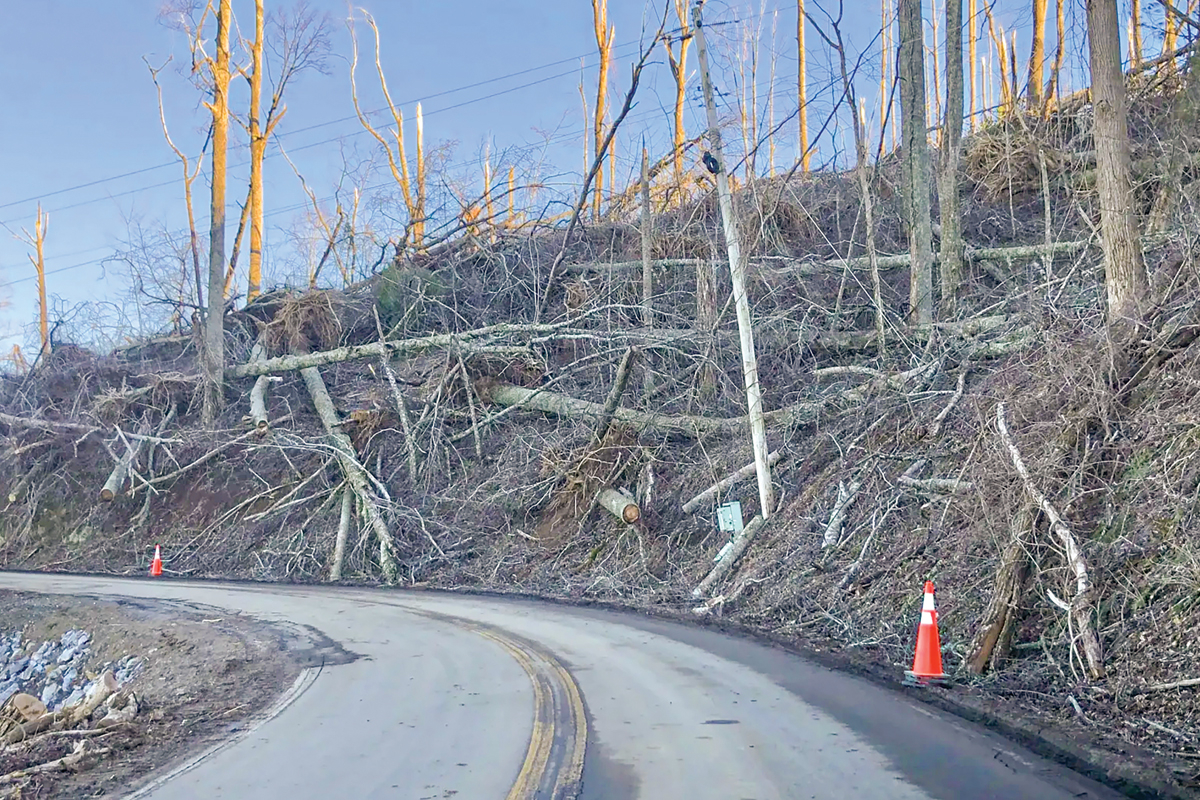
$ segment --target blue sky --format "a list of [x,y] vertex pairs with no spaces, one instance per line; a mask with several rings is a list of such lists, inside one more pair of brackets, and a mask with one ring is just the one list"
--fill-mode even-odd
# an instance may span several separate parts
[[[159,20],[160,0],[43,0],[7,4],[0,34],[0,85],[6,87],[6,114],[0,122],[0,220],[14,230],[32,226],[38,200],[51,215],[46,250],[49,292],[68,306],[90,298],[121,303],[128,287],[103,260],[126,247],[137,227],[178,235],[186,226],[179,167],[162,137],[154,88],[143,57],[156,65],[175,58],[162,75],[167,119],[176,142],[191,155],[199,151],[206,127],[200,96],[181,69],[188,61],[186,39]],[[478,182],[484,146],[566,188],[580,179],[583,117],[578,91],[582,56],[589,99],[594,91],[595,46],[588,0],[365,0],[384,35],[383,63],[392,93],[410,118],[415,101],[424,99],[426,146],[450,143],[447,170],[464,183]],[[367,186],[386,182],[386,172],[358,166],[379,154],[354,118],[349,92],[350,41],[345,24],[347,5],[331,0],[310,0],[311,8],[330,14],[333,46],[327,74],[306,73],[289,90],[280,140],[317,195],[328,197],[348,163]],[[763,99],[770,92],[768,44],[773,23],[777,28],[776,119],[795,111],[795,0],[709,0],[705,17],[713,27],[719,85],[736,95],[735,59],[747,25],[764,46],[758,82]],[[293,170],[271,149],[266,172],[267,285],[285,276],[296,264],[295,240],[305,199]],[[29,340],[27,327],[37,312],[28,247],[0,229],[0,347]],[[660,154],[669,141],[670,77],[663,58],[656,58],[618,148],[622,171],[632,170],[631,157],[643,135]],[[611,103],[619,103],[643,26],[655,27],[642,0],[609,0],[617,44]],[[878,3],[846,0],[846,29],[854,46],[865,46],[878,30]],[[367,58],[359,78],[365,109],[383,105]],[[231,230],[244,192],[244,168],[233,168],[229,179]],[[828,62],[817,52],[809,69],[814,94],[829,80]],[[196,184],[198,227],[207,230],[206,176]],[[252,33],[253,3],[234,0],[235,15],[247,34]],[[778,152],[781,162],[792,158],[795,127],[788,124]],[[688,114],[689,133],[701,131],[702,111],[693,95]],[[245,143],[235,125],[231,165],[245,162]],[[1017,9],[1002,16],[1018,27],[1026,2],[999,2]],[[238,82],[232,99],[236,109],[245,106],[244,82]],[[819,124],[824,97],[818,96],[809,124]],[[360,24],[360,44],[370,46],[370,31]],[[267,0],[268,10],[294,4]]]

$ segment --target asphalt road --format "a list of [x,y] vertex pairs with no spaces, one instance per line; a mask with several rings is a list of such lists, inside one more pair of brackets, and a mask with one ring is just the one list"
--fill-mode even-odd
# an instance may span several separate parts
[[1051,800],[1117,798],[1118,794],[985,730],[901,695],[775,649],[706,630],[628,615],[527,602],[393,591],[156,581],[0,573],[0,588],[45,592],[172,599],[242,612],[266,620],[313,627],[360,657],[306,671],[268,719],[223,747],[152,781],[131,796],[154,800],[356,798],[488,800],[626,800],[782,800],[859,798],[885,800]]

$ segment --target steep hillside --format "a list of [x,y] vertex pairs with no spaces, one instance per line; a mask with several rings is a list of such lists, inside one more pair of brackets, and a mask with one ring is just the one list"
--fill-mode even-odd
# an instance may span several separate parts
[[[779,506],[739,563],[700,600],[692,594],[727,539],[715,529],[715,507],[736,498],[748,520],[760,511],[752,477],[684,508],[685,503],[751,461],[736,330],[713,198],[656,215],[652,234],[653,316],[643,317],[641,230],[621,219],[590,227],[566,244],[556,228],[490,242],[474,235],[392,264],[372,281],[343,292],[279,290],[228,316],[226,409],[214,430],[200,428],[196,339],[163,337],[102,356],[68,344],[0,386],[4,434],[0,566],[140,575],[161,542],[169,575],[324,582],[339,565],[343,580],[413,585],[531,593],[577,601],[608,601],[741,625],[898,680],[911,651],[922,582],[937,582],[944,657],[958,684],[938,697],[1013,722],[1049,743],[1048,729],[1064,732],[1062,757],[1092,758],[1132,792],[1168,796],[1200,787],[1199,696],[1195,631],[1200,624],[1200,423],[1194,399],[1200,383],[1200,286],[1187,189],[1146,248],[1156,292],[1151,327],[1131,352],[1111,349],[1104,328],[1086,112],[1073,112],[1038,130],[1015,124],[986,130],[966,142],[964,205],[968,274],[956,317],[923,329],[906,327],[907,273],[902,255],[881,262],[888,330],[883,349],[876,339],[857,185],[851,174],[793,174],[757,182],[738,194],[741,228],[748,237],[750,292]],[[905,251],[893,163],[880,170],[878,248],[886,254]],[[1092,678],[1070,607],[1089,603],[1106,675]],[[641,506],[637,524],[621,522],[597,501],[604,488],[623,490]],[[325,384],[351,453],[323,426],[313,375]],[[1076,537],[1093,587],[1083,598],[1062,530]],[[1167,182],[1148,168],[1139,191],[1149,216]],[[1138,153],[1152,164],[1169,148],[1146,136]],[[266,390],[265,410],[250,408],[254,386]],[[1027,468],[1028,488],[1013,459],[1014,448]],[[548,275],[562,246],[566,266]]]

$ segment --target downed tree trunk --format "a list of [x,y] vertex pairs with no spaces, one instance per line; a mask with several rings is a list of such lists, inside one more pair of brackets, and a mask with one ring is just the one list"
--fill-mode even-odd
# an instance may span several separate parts
[[[272,377],[260,374],[251,390],[249,398],[251,422],[258,436],[265,436],[269,429],[269,420],[266,405],[266,397]],[[257,363],[265,360],[265,351],[261,341],[254,345],[249,359],[249,363]]]
[[[408,354],[457,346],[466,354],[478,352],[495,353],[499,352],[526,353],[525,347],[492,347],[472,343],[473,339],[518,335],[534,335],[551,333],[567,326],[556,322],[556,324],[501,324],[459,333],[437,334],[412,339],[381,341],[312,353],[287,355],[239,365],[226,371],[226,375],[232,378],[248,377],[281,372],[294,371],[357,359],[373,357],[379,358],[389,354]],[[0,415],[0,422],[5,421]]]
[[104,502],[111,502],[121,490],[127,477],[131,466],[140,453],[145,443],[145,439],[138,439],[133,447],[127,447],[125,453],[117,462],[107,479],[100,492],[100,500]]
[[[713,497],[756,474],[756,463],[750,463],[731,474],[717,483],[701,492],[683,505],[682,510],[686,513],[693,513],[704,503]],[[773,468],[781,458],[781,451],[776,451],[768,454],[768,464]]]
[[631,372],[636,350],[630,346],[625,352],[619,364],[615,378],[596,425],[595,438],[596,443],[603,441],[609,430],[616,410],[626,389]]
[[342,501],[338,531],[336,536],[334,553],[330,576],[330,581],[335,582],[341,580],[345,551],[348,539],[353,501],[353,493],[348,483],[345,483],[342,490]]
[[993,592],[970,651],[969,669],[973,674],[981,675],[990,667],[996,670],[1010,652],[1012,639],[1015,628],[1018,603],[1028,572],[1028,554],[1026,538],[1033,526],[1034,518],[1032,503],[1025,503],[1011,523],[1009,540],[1002,553],[1000,565],[996,573]]
[[1102,679],[1106,673],[1100,645],[1093,623],[1093,590],[1088,573],[1086,562],[1073,534],[1053,506],[1034,484],[1020,454],[1008,430],[1005,417],[1005,404],[1001,401],[997,406],[997,423],[1000,435],[1029,496],[1047,518],[1051,529],[1061,541],[1067,562],[1076,579],[1076,593],[1070,605],[1070,613],[1086,659],[1092,679]]
[[[480,386],[480,396],[502,406],[516,406],[568,418],[586,418],[601,419],[605,406],[556,393],[504,384],[494,383],[486,386]],[[633,426],[697,438],[706,434],[742,432],[747,424],[747,417],[713,418],[694,416],[671,416],[617,407],[613,413],[613,419]],[[795,405],[765,414],[766,421],[798,422],[812,422],[826,405],[822,400]]]
[[0,776],[0,785],[8,785],[35,775],[62,770],[76,768],[86,757],[101,755],[111,752],[111,748],[103,748],[87,751],[85,741],[79,741],[71,754],[49,762],[8,773]]
[[623,492],[606,487],[600,490],[597,496],[597,503],[626,524],[631,525],[637,522],[640,518],[640,509],[635,500]]
[[392,584],[396,579],[396,569],[390,533],[374,498],[365,468],[358,459],[349,436],[342,431],[340,420],[321,375],[315,366],[299,370],[328,435],[333,444],[349,489],[353,490],[363,508],[380,544],[380,566],[386,581]]
[[837,544],[849,507],[854,501],[861,487],[861,483],[853,480],[848,487],[840,481],[838,487],[838,497],[831,512],[831,516],[823,535],[822,548],[827,548]]
[[748,548],[764,524],[764,519],[760,516],[756,515],[733,540],[732,548],[713,568],[709,573],[692,592],[693,597],[698,599],[703,597],[713,586],[730,572]]

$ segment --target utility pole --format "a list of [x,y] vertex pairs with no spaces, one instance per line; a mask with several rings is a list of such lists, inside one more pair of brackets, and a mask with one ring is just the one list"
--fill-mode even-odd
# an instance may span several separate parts
[[736,309],[747,399],[748,411],[762,516],[766,520],[774,510],[774,496],[767,450],[761,391],[756,359],[750,311],[745,286],[744,264],[741,254],[739,237],[723,154],[722,143],[709,66],[706,41],[702,20],[702,0],[698,0],[692,11],[694,32],[697,39],[698,59],[709,128],[708,132],[710,152],[715,164],[715,177],[717,185],[719,205],[728,252],[732,289]]

